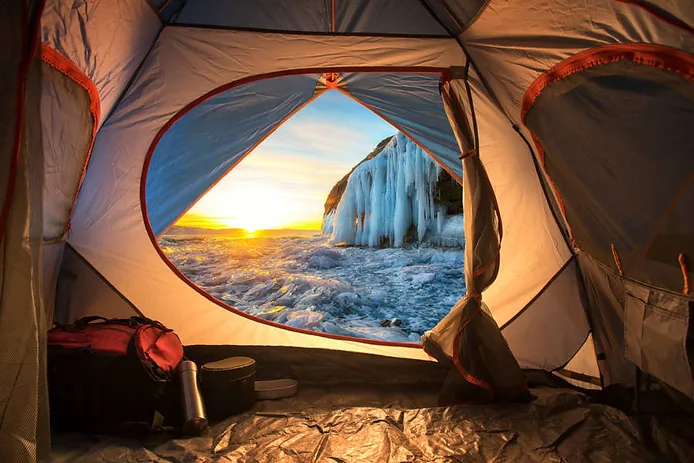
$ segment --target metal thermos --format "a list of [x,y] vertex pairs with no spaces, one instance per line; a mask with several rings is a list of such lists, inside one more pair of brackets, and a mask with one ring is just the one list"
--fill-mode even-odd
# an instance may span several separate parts
[[185,360],[180,363],[179,370],[181,385],[181,391],[184,416],[184,423],[182,428],[183,434],[200,436],[208,428],[208,424],[203,401],[199,390],[197,378],[197,366],[193,361]]

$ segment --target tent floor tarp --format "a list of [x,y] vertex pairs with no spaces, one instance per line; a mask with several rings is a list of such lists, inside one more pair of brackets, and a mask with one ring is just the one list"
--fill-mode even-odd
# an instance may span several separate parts
[[436,407],[434,393],[361,388],[336,387],[330,388],[306,387],[297,396],[283,400],[257,402],[253,410],[214,425],[207,436],[181,439],[160,435],[141,440],[116,437],[77,435],[57,435],[53,437],[52,462],[113,462],[154,461],[160,463],[191,461],[200,462],[420,462],[466,461],[523,462],[635,462],[690,461],[694,451],[694,439],[681,433],[694,428],[690,419],[666,417],[629,417],[615,408],[591,402],[585,395],[572,390],[551,388],[535,388],[531,391],[538,399],[526,404]]

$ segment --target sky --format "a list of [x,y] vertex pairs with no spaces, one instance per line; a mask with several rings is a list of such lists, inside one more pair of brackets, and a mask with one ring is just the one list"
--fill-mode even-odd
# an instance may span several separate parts
[[371,111],[343,94],[333,90],[325,93],[299,111],[282,125],[194,205],[178,222],[178,226],[209,228],[242,228],[251,232],[266,229],[320,229],[324,203],[331,188],[375,147],[378,142],[396,133],[396,129]]

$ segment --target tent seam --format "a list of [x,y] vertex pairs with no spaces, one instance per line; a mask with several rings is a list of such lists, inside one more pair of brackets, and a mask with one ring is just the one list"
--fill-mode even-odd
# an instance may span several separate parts
[[537,301],[552,284],[569,266],[575,259],[577,255],[573,254],[570,257],[555,274],[540,290],[531,300],[512,317],[501,326],[500,328],[501,332],[515,321]]
[[248,32],[304,36],[343,37],[360,37],[383,38],[429,39],[433,40],[454,39],[454,36],[439,34],[413,34],[391,33],[347,32],[304,31],[298,30],[269,29],[235,26],[213,25],[208,25],[200,24],[175,22],[177,23],[167,23],[164,27],[181,28],[186,28],[229,31]]
[[[143,1],[152,11],[157,17],[159,20],[161,25],[164,26],[165,22],[162,15],[160,10],[155,7],[151,0],[143,0]],[[168,1],[162,8],[162,9],[168,5]]]
[[101,111],[100,107],[101,103],[97,88],[93,81],[81,71],[77,65],[51,47],[42,42],[40,52],[40,59],[45,63],[67,77],[81,87],[87,92],[90,102],[89,109],[92,116],[92,129],[91,138],[83,164],[80,176],[75,194],[73,198],[67,222],[61,238],[64,240],[70,228],[70,220],[85,178],[87,167],[90,161],[95,141],[100,119]]
[[672,19],[659,12],[654,8],[651,7],[636,0],[613,0],[615,2],[634,6],[642,9],[659,20],[669,25],[694,35],[694,28],[685,23],[674,18]]

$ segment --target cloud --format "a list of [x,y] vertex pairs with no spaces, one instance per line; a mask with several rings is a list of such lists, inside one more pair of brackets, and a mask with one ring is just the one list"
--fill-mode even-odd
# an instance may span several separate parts
[[351,158],[355,156],[365,156],[364,149],[372,144],[369,138],[362,131],[352,127],[337,126],[329,122],[306,121],[299,124],[288,126],[282,137],[274,140],[268,144],[271,149],[280,146],[289,146],[296,147],[303,152],[312,152],[316,154],[320,153],[338,158]]

